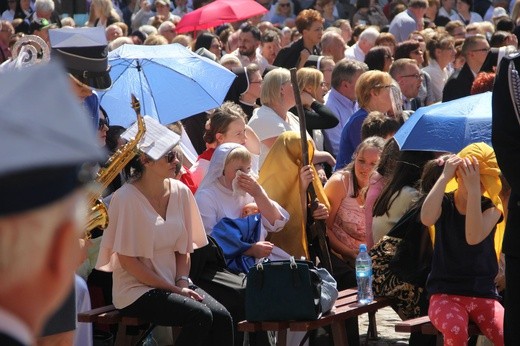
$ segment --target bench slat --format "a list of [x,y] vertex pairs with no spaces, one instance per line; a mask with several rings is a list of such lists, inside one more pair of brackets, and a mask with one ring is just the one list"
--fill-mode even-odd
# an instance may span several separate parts
[[[401,332],[405,333],[420,332],[426,335],[440,335],[441,333],[434,327],[429,318],[429,315],[420,317],[400,322],[395,325],[395,332]],[[469,335],[478,335],[482,334],[477,325],[470,321],[468,328]]]
[[[441,334],[433,325],[431,322],[430,322],[423,324],[421,327],[421,331],[423,334],[430,335],[436,335]],[[476,324],[472,322],[470,322],[468,326],[468,333],[470,336],[475,335],[480,335],[482,334],[480,330]]]
[[417,332],[421,331],[421,328],[424,323],[428,323],[431,321],[430,320],[428,316],[422,316],[424,317],[420,317],[412,319],[399,322],[395,325],[395,331],[398,332],[408,333]]
[[[269,330],[272,331],[278,331],[283,330],[289,328],[289,321],[279,321],[257,322],[242,321],[238,323],[238,330],[244,332],[252,332]],[[335,305],[337,307],[341,307],[356,302],[357,298],[357,289],[346,289],[338,293],[338,299]]]
[[321,317],[320,319],[311,321],[294,321],[289,323],[289,327],[291,331],[307,331],[316,329],[325,326],[330,325],[337,321],[341,321],[358,316],[365,313],[374,312],[391,304],[387,298],[377,298],[369,304],[363,305],[358,304],[356,298],[355,298],[350,304],[337,307],[330,313]]
[[109,325],[113,324],[117,324],[121,322],[121,316],[119,311],[118,310],[114,310],[98,315],[95,322],[101,324]]
[[108,312],[116,310],[116,308],[112,305],[107,305],[109,306],[105,306],[97,308],[87,311],[79,313],[78,312],[77,319],[78,317],[78,322],[96,322],[98,315]]

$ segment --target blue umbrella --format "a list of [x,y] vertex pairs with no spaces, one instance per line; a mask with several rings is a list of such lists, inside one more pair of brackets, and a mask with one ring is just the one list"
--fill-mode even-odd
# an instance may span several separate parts
[[126,44],[109,53],[110,75],[113,82],[112,88],[99,94],[101,104],[109,115],[111,124],[127,127],[136,120],[136,116],[130,104],[132,93],[140,100],[142,114],[154,117],[162,124],[168,124],[207,110],[220,106],[232,82],[236,76],[224,67],[206,58],[201,57],[179,44],[175,44],[155,46],[131,45]]
[[394,136],[401,150],[435,151],[456,153],[471,143],[484,142],[491,145],[491,119],[492,115],[491,104],[491,92],[466,97],[447,102],[419,108],[403,125]]

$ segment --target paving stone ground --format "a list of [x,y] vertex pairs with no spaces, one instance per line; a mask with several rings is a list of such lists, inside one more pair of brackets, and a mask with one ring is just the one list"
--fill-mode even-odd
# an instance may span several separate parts
[[[409,334],[405,333],[396,333],[394,328],[396,323],[401,320],[391,307],[387,307],[380,309],[376,314],[377,328],[379,340],[369,340],[368,345],[373,346],[398,345],[407,345],[408,343]],[[359,317],[359,329],[361,344],[363,344],[365,340],[368,327],[368,314],[364,314]]]

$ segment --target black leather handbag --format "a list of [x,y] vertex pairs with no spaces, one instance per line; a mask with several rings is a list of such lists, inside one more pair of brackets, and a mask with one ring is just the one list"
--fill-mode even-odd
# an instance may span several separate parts
[[295,260],[292,256],[290,260],[282,261],[262,261],[252,267],[247,275],[245,312],[247,321],[271,321],[314,320],[320,317],[322,312],[320,301],[322,281],[315,267],[310,261]]

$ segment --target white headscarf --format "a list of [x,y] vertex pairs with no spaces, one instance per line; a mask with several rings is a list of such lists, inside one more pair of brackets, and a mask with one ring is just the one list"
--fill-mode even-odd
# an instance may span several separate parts
[[208,170],[197,191],[199,191],[214,185],[215,183],[223,174],[226,158],[231,151],[239,147],[244,147],[240,144],[234,143],[224,143],[218,146],[215,150],[210,161],[209,165]]

